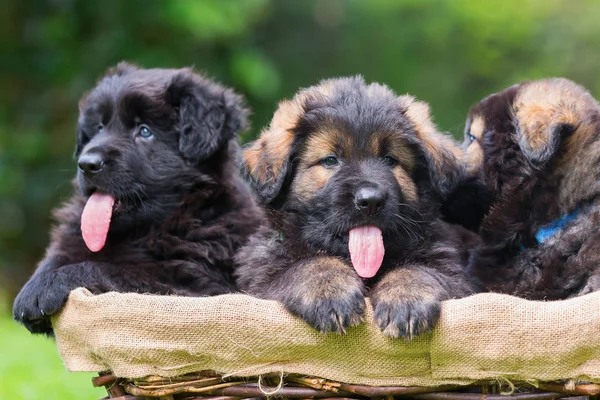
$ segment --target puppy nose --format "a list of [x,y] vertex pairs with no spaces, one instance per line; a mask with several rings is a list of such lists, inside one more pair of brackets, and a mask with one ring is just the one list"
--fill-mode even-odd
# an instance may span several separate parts
[[371,188],[367,187],[365,188],[361,188],[356,192],[355,199],[355,203],[358,209],[359,209],[364,213],[368,215],[372,215],[376,213],[380,209],[384,202],[384,193],[380,190],[376,188]]
[[104,161],[101,155],[94,153],[89,154],[84,154],[79,158],[78,163],[78,168],[86,175],[92,175],[96,174],[101,171],[104,166]]

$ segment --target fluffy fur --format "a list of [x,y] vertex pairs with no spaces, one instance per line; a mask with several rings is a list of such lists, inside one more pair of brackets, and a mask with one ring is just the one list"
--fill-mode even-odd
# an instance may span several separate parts
[[[366,295],[370,296],[374,306],[376,322],[386,335],[409,339],[432,328],[438,320],[441,300],[465,296],[471,293],[461,262],[460,239],[452,227],[441,220],[441,204],[464,179],[465,174],[455,153],[461,151],[447,136],[438,133],[430,119],[428,106],[410,96],[396,96],[388,87],[375,83],[367,85],[361,77],[324,80],[318,85],[299,91],[292,100],[281,102],[271,122],[258,139],[244,150],[244,170],[260,198],[267,208],[271,226],[260,230],[238,254],[236,274],[240,288],[255,296],[280,301],[291,311],[322,332],[341,332],[362,321]],[[382,267],[373,279],[361,279],[351,265],[348,247],[348,230],[363,225],[375,225],[382,230],[385,246],[385,256]],[[377,212],[363,212],[357,201],[358,192],[364,189],[379,191],[383,199]]]
[[[493,197],[493,204],[483,222],[481,232],[484,244],[472,254],[468,271],[478,282],[482,289],[508,293],[532,299],[562,299],[587,293],[600,289],[600,224],[600,106],[586,90],[569,80],[556,78],[518,84],[484,99],[470,111],[465,132],[465,141],[472,168],[483,176]],[[577,209],[582,209],[575,220],[540,245],[535,239],[536,232],[549,223],[571,213]]]
[[[53,232],[50,246],[34,274],[21,290],[14,303],[14,318],[34,333],[51,333],[50,316],[61,309],[71,289],[85,287],[94,293],[113,291],[195,296],[228,293],[235,290],[232,268],[233,253],[258,227],[262,215],[245,183],[240,178],[234,162],[239,149],[235,133],[246,126],[246,113],[240,97],[231,91],[196,74],[189,70],[139,69],[131,65],[122,63],[109,72],[81,102],[75,154],[80,166],[75,182],[75,192],[70,200],[54,214],[58,222]],[[117,199],[105,248],[96,253],[91,253],[83,242],[80,225],[82,210],[89,196],[96,190],[111,194]],[[91,155],[101,157],[105,165],[97,174],[84,174],[81,168],[81,160]]]

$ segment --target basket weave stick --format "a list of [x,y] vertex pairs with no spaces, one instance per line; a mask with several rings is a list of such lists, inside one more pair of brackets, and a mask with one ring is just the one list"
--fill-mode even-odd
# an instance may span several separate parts
[[[94,386],[104,386],[108,389],[120,388],[123,394],[114,390],[109,392],[110,398],[119,398],[123,400],[148,399],[174,400],[184,396],[186,400],[231,400],[249,398],[268,398],[272,394],[277,397],[294,399],[299,398],[339,399],[344,398],[363,399],[368,398],[389,400],[404,397],[425,400],[548,400],[572,396],[590,395],[590,399],[600,400],[600,385],[583,383],[566,385],[562,383],[538,383],[536,389],[526,382],[514,384],[517,389],[512,395],[492,394],[501,392],[497,382],[478,382],[472,385],[463,386],[411,387],[400,387],[392,386],[380,387],[349,384],[327,380],[322,378],[291,375],[282,377],[269,374],[262,377],[263,382],[276,379],[283,379],[281,387],[269,384],[258,385],[260,377],[243,378],[229,377],[225,378],[211,371],[212,377],[205,372],[195,374],[190,374],[170,379],[150,377],[146,380],[133,380],[121,379],[111,374],[104,374],[93,379]],[[526,388],[527,393],[518,393]]]

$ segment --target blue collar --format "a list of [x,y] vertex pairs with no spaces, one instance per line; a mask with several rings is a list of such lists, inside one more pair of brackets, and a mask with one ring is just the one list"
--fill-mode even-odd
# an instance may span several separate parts
[[536,241],[540,244],[542,244],[548,239],[560,230],[564,229],[565,225],[577,218],[581,210],[579,207],[570,213],[565,215],[558,219],[553,221],[539,229],[535,236]]

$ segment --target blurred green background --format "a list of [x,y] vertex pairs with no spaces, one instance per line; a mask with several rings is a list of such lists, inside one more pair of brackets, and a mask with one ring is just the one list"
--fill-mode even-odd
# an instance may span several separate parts
[[[47,243],[51,209],[68,196],[75,169],[71,155],[74,144],[78,100],[110,66],[125,59],[147,67],[179,67],[191,65],[244,94],[253,112],[251,130],[243,135],[244,142],[252,138],[269,120],[278,100],[325,77],[362,73],[368,81],[385,82],[399,93],[411,93],[431,104],[434,117],[440,128],[460,137],[468,106],[484,96],[521,80],[553,76],[566,76],[600,94],[600,37],[600,1],[514,0],[489,1],[473,0],[171,0],[3,0],[0,16],[0,298],[0,375],[0,398],[43,398],[53,398],[100,398],[101,390],[73,397],[73,388],[88,387],[87,380],[66,375],[50,340],[30,337],[24,329],[9,321],[8,311],[14,295],[33,270]],[[58,383],[36,387],[36,383],[50,379]],[[33,374],[27,384],[27,373]]]

